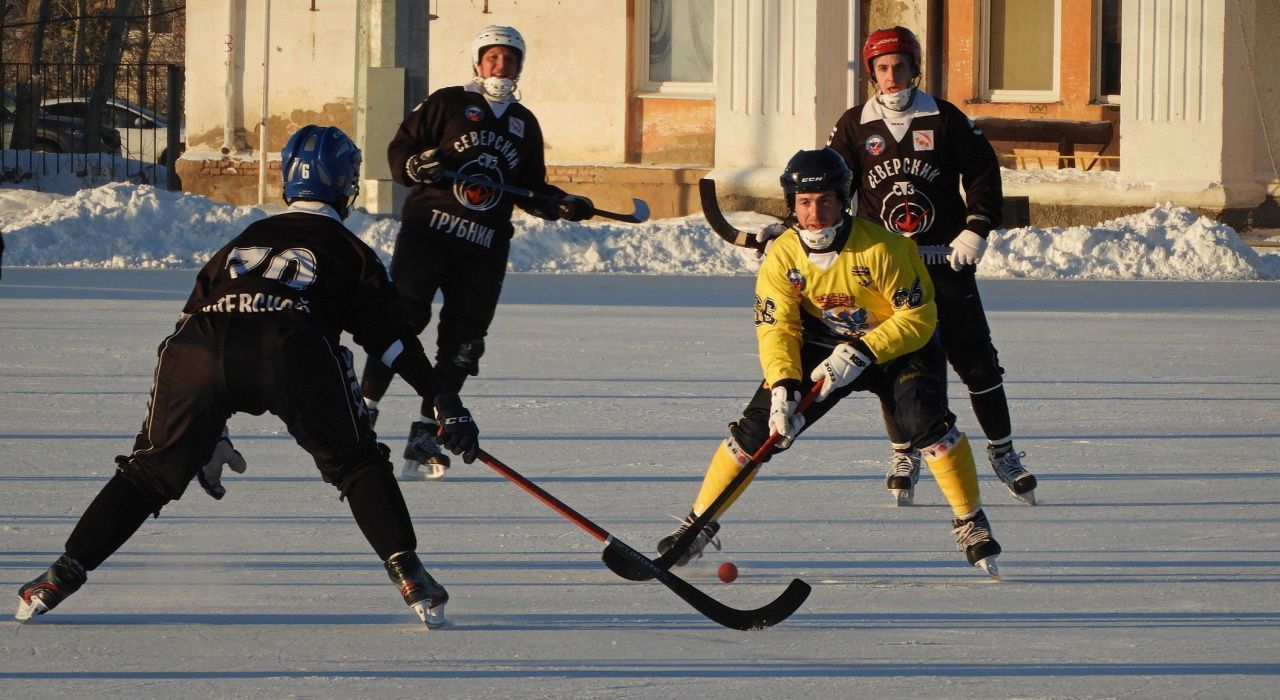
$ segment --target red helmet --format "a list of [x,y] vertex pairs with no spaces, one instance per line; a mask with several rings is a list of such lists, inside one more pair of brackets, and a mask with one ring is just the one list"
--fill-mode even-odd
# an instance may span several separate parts
[[876,30],[870,33],[862,49],[862,58],[868,73],[874,74],[873,61],[880,56],[897,53],[904,53],[911,57],[916,73],[920,72],[921,58],[921,46],[913,32],[903,26],[896,26],[889,28]]

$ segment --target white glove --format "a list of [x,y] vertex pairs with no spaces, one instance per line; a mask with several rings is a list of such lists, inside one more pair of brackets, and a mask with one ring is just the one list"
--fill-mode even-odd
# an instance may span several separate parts
[[220,500],[227,492],[220,482],[224,465],[237,473],[245,473],[247,465],[243,457],[233,446],[224,427],[223,434],[216,445],[210,462],[200,469],[196,475],[201,487],[216,500]]
[[756,239],[763,245],[780,236],[788,230],[788,227],[782,224],[769,224],[756,233]]
[[977,265],[982,258],[987,246],[986,239],[974,232],[966,229],[959,234],[951,243],[952,252],[950,256],[951,267],[956,271],[960,271],[964,265]]
[[812,381],[824,380],[816,397],[816,401],[823,401],[834,391],[853,382],[865,368],[873,364],[873,360],[860,352],[853,345],[845,343],[837,346],[827,358],[814,368],[810,376]]
[[778,443],[780,449],[788,447],[805,423],[804,415],[796,414],[795,410],[800,399],[799,391],[795,389],[789,390],[785,384],[780,383],[771,389],[771,407],[768,422],[770,430],[779,434],[781,438]]

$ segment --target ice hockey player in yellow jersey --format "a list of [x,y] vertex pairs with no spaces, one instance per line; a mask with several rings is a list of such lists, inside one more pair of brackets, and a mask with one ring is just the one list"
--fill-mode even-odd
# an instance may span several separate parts
[[[675,532],[659,541],[659,552],[666,555],[699,516],[709,509],[774,431],[780,435],[775,448],[786,449],[801,432],[854,391],[872,392],[893,409],[896,419],[924,458],[954,513],[952,532],[970,564],[997,578],[996,557],[1001,551],[982,508],[972,450],[946,403],[944,360],[935,335],[936,315],[933,286],[913,242],[874,223],[848,215],[853,174],[835,150],[800,150],[789,162],[780,179],[789,209],[789,229],[771,243],[759,270],[755,291],[755,323],[764,380],[713,456],[690,514]],[[709,543],[718,548],[719,519],[751,482],[752,472],[723,503],[676,561],[679,566],[701,555]],[[820,379],[814,403],[801,413],[796,407]]]

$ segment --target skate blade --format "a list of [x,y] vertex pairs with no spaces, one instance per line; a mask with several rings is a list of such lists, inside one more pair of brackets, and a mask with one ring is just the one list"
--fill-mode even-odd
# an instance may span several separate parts
[[30,603],[20,598],[18,608],[15,614],[14,619],[20,623],[24,623],[30,620],[34,616],[41,615],[48,611],[48,607],[38,598],[33,598]]
[[1034,489],[1025,493],[1019,494],[1010,490],[1010,493],[1020,502],[1026,505],[1034,506],[1037,505],[1035,494],[1035,490]]
[[974,565],[996,581],[1002,580],[997,565],[995,556],[991,556],[978,561]]
[[897,489],[889,489],[894,496],[896,505],[900,507],[913,505],[914,495],[913,490]]
[[441,464],[437,463],[430,463],[424,464],[410,460],[406,460],[403,466],[400,477],[400,481],[438,481],[444,479],[447,468]]
[[447,621],[444,615],[444,604],[438,605],[434,607],[428,607],[423,601],[410,606],[415,612],[423,623],[430,629],[435,629],[446,625]]

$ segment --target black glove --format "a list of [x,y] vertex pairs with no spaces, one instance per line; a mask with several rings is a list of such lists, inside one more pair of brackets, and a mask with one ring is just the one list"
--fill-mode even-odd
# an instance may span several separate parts
[[440,445],[463,458],[464,463],[470,464],[475,460],[476,452],[479,448],[478,440],[479,432],[478,426],[455,392],[438,392],[435,402],[435,415],[440,424],[439,441]]
[[436,183],[443,177],[443,165],[437,157],[438,149],[432,148],[414,156],[410,156],[406,162],[406,173],[410,180],[420,183]]
[[594,213],[594,206],[590,199],[577,195],[567,195],[561,199],[557,207],[559,211],[560,217],[566,220],[575,222],[584,220],[592,217]]

